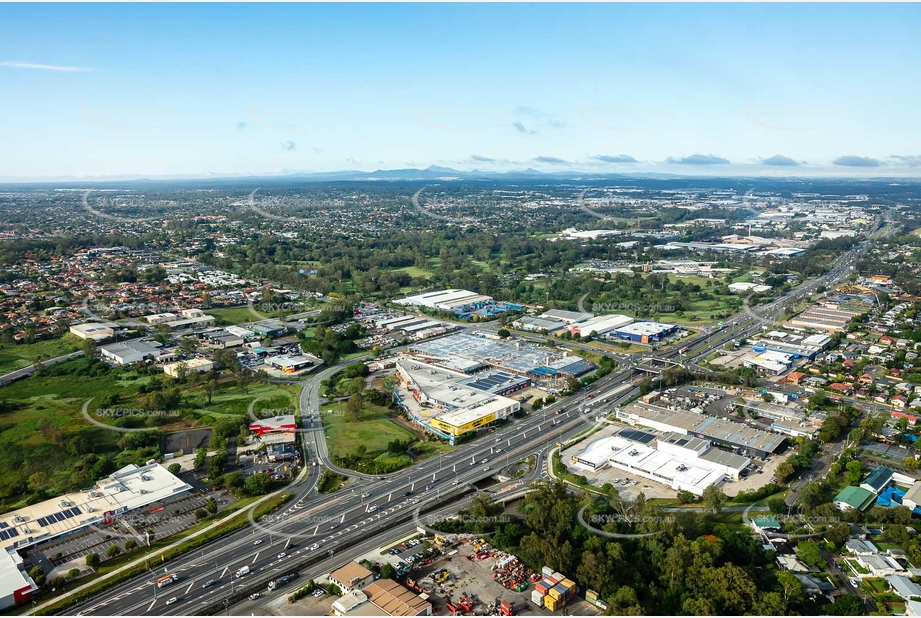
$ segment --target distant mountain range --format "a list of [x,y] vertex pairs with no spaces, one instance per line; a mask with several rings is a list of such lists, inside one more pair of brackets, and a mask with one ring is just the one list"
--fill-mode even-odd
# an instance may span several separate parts
[[[85,189],[104,186],[125,187],[141,184],[170,182],[184,184],[200,184],[225,185],[234,183],[259,184],[289,184],[301,182],[396,181],[408,182],[455,181],[542,181],[597,181],[632,179],[688,182],[696,180],[717,181],[739,181],[796,182],[826,180],[875,183],[892,181],[893,177],[817,176],[813,175],[769,176],[754,174],[735,175],[683,174],[632,171],[628,172],[578,171],[571,170],[546,172],[531,168],[507,171],[460,170],[433,165],[423,169],[416,168],[367,171],[351,170],[323,172],[310,172],[295,170],[284,170],[277,174],[267,173],[222,174],[218,173],[152,176],[123,175],[112,177],[35,177],[21,180],[0,176],[0,184],[22,186],[53,184]],[[916,183],[918,178],[904,178],[909,183]]]

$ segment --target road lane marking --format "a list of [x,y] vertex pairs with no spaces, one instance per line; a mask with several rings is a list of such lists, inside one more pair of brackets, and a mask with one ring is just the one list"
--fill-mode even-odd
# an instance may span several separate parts
[[192,588],[194,584],[194,582],[191,582],[189,586],[184,594],[188,594]]
[[254,555],[253,562],[252,560],[251,564],[254,564],[256,561],[258,557],[260,552],[258,552]]
[[155,599],[148,608],[145,612],[146,613],[150,611],[156,603],[158,601]]

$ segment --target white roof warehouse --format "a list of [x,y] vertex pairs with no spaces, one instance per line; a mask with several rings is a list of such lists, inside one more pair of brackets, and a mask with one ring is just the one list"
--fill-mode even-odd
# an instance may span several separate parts
[[155,461],[142,466],[130,465],[97,482],[89,489],[68,494],[0,515],[0,610],[28,600],[37,586],[23,570],[19,550],[91,527],[108,525],[120,515],[164,501],[177,498],[193,489]]

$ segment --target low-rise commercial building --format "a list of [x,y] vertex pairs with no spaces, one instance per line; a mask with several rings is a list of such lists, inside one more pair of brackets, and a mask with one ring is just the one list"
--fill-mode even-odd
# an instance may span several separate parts
[[608,335],[611,338],[647,344],[657,342],[663,338],[675,333],[677,330],[677,325],[648,321],[650,322],[641,321],[632,323],[615,329]]
[[844,511],[855,509],[862,512],[876,501],[876,494],[861,487],[847,486],[834,498],[833,503],[839,510]]
[[363,589],[368,585],[374,582],[374,576],[373,572],[355,561],[352,561],[329,574],[329,581],[339,587],[342,592],[347,594],[355,590],[359,590]]
[[214,368],[214,364],[211,360],[204,358],[194,358],[186,360],[175,362],[163,365],[163,370],[165,374],[175,378],[179,376],[183,371],[187,373],[195,372],[204,373],[210,371]]
[[115,331],[115,324],[108,322],[89,322],[89,323],[70,325],[69,332],[82,339],[89,339],[99,342],[114,337]]
[[150,359],[156,360],[162,355],[158,344],[147,343],[139,341],[126,341],[104,345],[99,348],[99,352],[102,359],[116,365],[122,366]]

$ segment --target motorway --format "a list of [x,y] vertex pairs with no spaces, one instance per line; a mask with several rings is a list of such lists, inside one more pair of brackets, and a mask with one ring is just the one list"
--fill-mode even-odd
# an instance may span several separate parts
[[[269,574],[284,575],[291,560],[324,554],[339,555],[339,562],[349,559],[339,554],[354,542],[349,536],[379,528],[383,535],[392,534],[396,524],[412,519],[412,513],[428,501],[439,502],[441,494],[458,486],[473,484],[493,476],[506,462],[513,463],[531,455],[541,456],[558,441],[580,431],[585,417],[575,408],[557,415],[561,402],[548,407],[546,414],[537,414],[490,433],[462,447],[386,477],[367,477],[333,495],[317,495],[312,488],[323,465],[314,466],[309,479],[299,485],[301,490],[291,506],[269,517],[268,521],[224,537],[219,544],[169,563],[168,571],[181,576],[179,582],[161,590],[156,589],[153,580],[162,575],[161,571],[138,577],[106,591],[90,600],[80,613],[84,615],[192,615],[232,591],[231,574],[243,566],[250,566],[250,577]],[[316,457],[318,443],[323,443],[321,423],[312,418],[302,434],[308,446],[308,461]],[[595,383],[596,387],[606,388],[630,380],[632,370],[609,375]],[[204,590],[201,584],[210,579],[220,580],[214,585]],[[179,601],[167,606],[165,600],[175,595]],[[287,554],[283,559],[276,556],[283,551]]]
[[[412,514],[429,503],[438,504],[443,493],[493,477],[503,460],[512,463],[536,454],[539,462],[553,445],[582,430],[588,416],[571,406],[574,397],[550,405],[543,414],[534,414],[481,437],[454,450],[388,476],[377,477],[347,473],[360,481],[332,495],[317,495],[313,488],[323,469],[331,467],[320,420],[311,413],[319,408],[317,393],[320,381],[340,367],[326,369],[307,381],[300,402],[304,426],[301,432],[307,462],[320,461],[308,471],[307,478],[295,487],[296,496],[291,505],[255,525],[229,535],[199,552],[171,561],[167,570],[180,576],[179,582],[159,591],[153,582],[163,572],[150,572],[113,587],[93,597],[81,607],[80,615],[194,615],[232,595],[237,584],[232,579],[235,570],[248,565],[251,573],[239,581],[289,572],[291,563],[315,556],[318,561],[308,567],[310,577],[317,576],[415,527]],[[830,272],[793,290],[790,294],[754,310],[721,327],[686,340],[689,352],[682,356],[674,349],[646,356],[655,360],[679,360],[690,365],[731,339],[749,336],[761,330],[762,324],[782,311],[786,302],[802,297],[822,285],[827,286],[849,274],[862,249],[855,249],[840,256]],[[633,362],[625,369],[602,378],[577,397],[585,397],[589,392],[604,393],[633,380]],[[299,584],[294,584],[262,596],[259,605]],[[462,502],[454,501],[445,512],[456,512]],[[356,540],[352,535],[374,533],[371,539]],[[217,583],[204,590],[202,584],[213,578]],[[250,611],[250,603],[245,602],[239,611]],[[177,598],[175,602],[166,606],[167,598]],[[566,412],[556,414],[565,405],[570,405]]]

